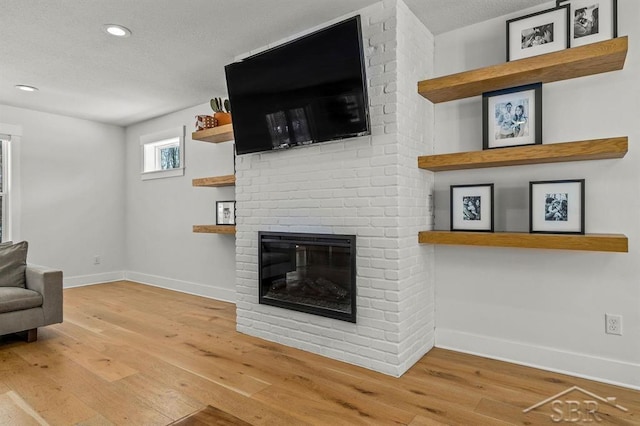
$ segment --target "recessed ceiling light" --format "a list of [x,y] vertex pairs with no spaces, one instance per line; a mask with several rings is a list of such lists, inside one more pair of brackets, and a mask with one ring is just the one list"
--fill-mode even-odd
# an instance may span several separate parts
[[15,88],[16,88],[23,91],[32,92],[39,90],[37,87],[25,85],[16,85]]
[[103,26],[103,30],[109,34],[118,37],[124,37],[122,38],[128,37],[131,35],[131,31],[127,28],[123,26],[115,24],[106,24],[104,25]]

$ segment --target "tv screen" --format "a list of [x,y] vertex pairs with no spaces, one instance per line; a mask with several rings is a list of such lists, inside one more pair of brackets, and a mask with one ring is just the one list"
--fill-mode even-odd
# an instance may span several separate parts
[[232,64],[226,65],[225,70],[233,120],[233,127],[237,154],[243,154],[278,149],[370,134],[370,129],[362,44],[360,17],[357,16]]

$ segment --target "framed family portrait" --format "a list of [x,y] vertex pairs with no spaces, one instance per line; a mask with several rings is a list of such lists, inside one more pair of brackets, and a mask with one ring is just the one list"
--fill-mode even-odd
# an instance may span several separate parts
[[483,93],[483,149],[488,149],[537,144],[542,144],[542,83],[537,83],[529,85]]
[[569,26],[570,32],[569,36],[570,42],[570,47],[574,47],[615,38],[617,37],[617,0],[557,0],[557,6],[569,6],[569,10],[570,22]]
[[459,185],[452,185],[450,188],[450,227],[451,231],[475,231],[494,232],[494,184]]
[[216,225],[235,225],[235,201],[216,201]]
[[563,180],[530,182],[529,201],[530,233],[552,233],[585,234],[585,219],[585,179],[579,180]]
[[507,21],[507,62],[562,50],[569,48],[569,5],[559,5],[558,7],[516,18]]

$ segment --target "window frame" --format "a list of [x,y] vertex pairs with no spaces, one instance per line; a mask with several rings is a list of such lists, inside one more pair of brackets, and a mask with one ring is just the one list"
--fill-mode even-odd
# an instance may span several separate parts
[[[185,126],[169,129],[151,134],[144,135],[140,136],[140,147],[141,157],[140,161],[141,179],[146,180],[162,178],[184,176],[185,170],[184,160],[185,156],[184,150]],[[161,150],[165,148],[176,146],[179,148],[179,167],[168,169],[161,169]],[[152,158],[148,157],[152,154]]]
[[0,226],[0,242],[3,242],[11,240],[10,203],[11,188],[10,183],[10,137],[6,137],[5,135],[0,135],[0,149],[2,156],[0,160],[1,164],[1,174],[2,172],[0,190]]
[[23,133],[21,125],[11,124],[0,122],[0,139],[5,140],[6,152],[5,161],[6,185],[5,190],[8,195],[5,202],[4,219],[5,227],[3,233],[3,240],[7,241],[11,240],[16,241],[20,241],[22,237],[21,231],[21,142]]

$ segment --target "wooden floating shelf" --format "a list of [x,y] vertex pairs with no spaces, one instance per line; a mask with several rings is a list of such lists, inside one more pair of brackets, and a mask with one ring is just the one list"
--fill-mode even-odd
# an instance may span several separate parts
[[235,175],[225,175],[223,176],[209,177],[193,179],[192,182],[192,186],[197,187],[218,187],[235,186]]
[[555,52],[450,75],[418,82],[418,92],[433,103],[445,102],[480,95],[484,92],[539,82],[546,83],[623,69],[627,53],[628,36],[613,39]]
[[628,137],[623,137],[612,138],[550,144],[544,145],[534,145],[457,153],[423,156],[418,157],[418,167],[436,172],[444,171],[485,168],[532,164],[621,158],[625,156],[628,150]]
[[192,132],[192,139],[205,142],[216,143],[220,143],[230,141],[234,139],[233,129],[232,124],[229,124]]
[[621,234],[589,234],[581,235],[559,234],[537,234],[501,232],[497,233],[437,231],[423,231],[418,234],[419,243],[428,244],[460,245],[521,248],[551,249],[614,252],[628,253],[628,240],[626,236]]
[[193,225],[193,233],[204,233],[225,234],[236,234],[236,225]]

